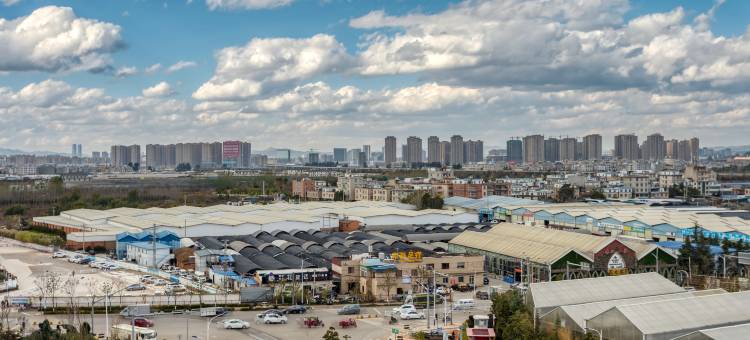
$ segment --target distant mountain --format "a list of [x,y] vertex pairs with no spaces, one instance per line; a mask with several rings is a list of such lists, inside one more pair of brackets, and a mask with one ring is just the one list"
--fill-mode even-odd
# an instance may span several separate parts
[[24,154],[29,155],[29,154],[33,155],[37,155],[41,156],[46,155],[59,155],[63,154],[58,152],[44,151],[27,151],[16,149],[14,149],[0,148],[0,155],[15,155]]

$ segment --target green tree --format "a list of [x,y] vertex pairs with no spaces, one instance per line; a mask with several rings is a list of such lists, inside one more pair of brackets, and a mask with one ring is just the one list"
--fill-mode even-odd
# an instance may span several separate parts
[[495,317],[496,321],[494,327],[498,339],[505,339],[503,332],[511,317],[517,312],[527,312],[525,304],[523,302],[523,297],[521,293],[516,290],[510,290],[500,294],[493,294],[492,301],[491,310]]
[[502,336],[503,339],[526,340],[534,340],[537,338],[534,330],[534,326],[530,315],[522,310],[518,310],[511,316],[503,329]]
[[594,189],[591,194],[591,198],[594,199],[606,199],[606,197],[602,191],[598,189]]
[[680,249],[678,259],[678,264],[684,268],[688,268],[688,271],[690,271],[688,267],[692,261],[690,260],[695,254],[695,249],[692,243],[690,236],[685,236],[683,244]]
[[23,206],[19,205],[15,205],[6,209],[4,213],[5,216],[9,216],[22,215],[26,212],[26,208]]
[[323,336],[322,338],[325,340],[340,340],[339,336],[337,332],[334,327],[329,327],[329,328]]
[[334,201],[344,201],[344,192],[342,191],[336,191],[334,194]]
[[574,200],[575,199],[575,195],[574,188],[569,184],[565,184],[559,189],[558,194],[558,201],[563,202],[569,202]]

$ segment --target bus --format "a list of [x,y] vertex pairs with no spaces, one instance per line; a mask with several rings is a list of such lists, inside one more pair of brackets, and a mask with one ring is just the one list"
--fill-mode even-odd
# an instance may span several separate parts
[[[133,326],[129,324],[116,324],[112,326],[112,336],[118,339],[128,339],[132,340],[149,339],[156,339],[157,333],[155,330],[148,328]],[[132,339],[131,336],[134,332],[136,339]]]

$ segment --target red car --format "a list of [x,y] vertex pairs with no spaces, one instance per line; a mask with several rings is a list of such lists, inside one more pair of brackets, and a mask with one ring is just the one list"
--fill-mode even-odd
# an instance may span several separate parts
[[154,326],[154,322],[151,320],[146,318],[138,317],[140,318],[135,318],[133,321],[134,325],[138,327],[152,327]]

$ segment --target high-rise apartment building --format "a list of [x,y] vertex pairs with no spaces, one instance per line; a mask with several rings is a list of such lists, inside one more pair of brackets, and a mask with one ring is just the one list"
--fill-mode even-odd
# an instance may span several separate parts
[[388,136],[385,138],[384,151],[384,161],[387,166],[397,161],[397,142],[396,137],[392,136]]
[[114,166],[124,166],[130,164],[140,164],[141,160],[140,155],[140,145],[132,145],[128,146],[122,145],[113,145],[111,148],[111,164]]
[[615,146],[614,153],[614,157],[618,159],[631,160],[635,160],[640,158],[639,153],[640,153],[638,139],[637,135],[631,134],[624,134],[622,135],[618,135],[614,137]]
[[463,142],[464,150],[464,163],[474,163],[483,161],[483,141],[479,140],[476,141],[470,140]]
[[544,140],[544,157],[545,161],[555,162],[560,160],[560,140],[556,138],[549,138]]
[[450,153],[450,157],[451,165],[462,165],[464,161],[464,156],[463,137],[459,135],[453,135],[451,138]]
[[212,143],[201,143],[201,169],[212,169],[221,168],[223,163],[222,156],[222,142],[214,142]]
[[576,158],[576,148],[577,142],[576,138],[571,137],[567,137],[561,139],[559,143],[560,146],[559,151],[559,157],[560,161],[574,161]]
[[370,164],[372,162],[371,147],[370,145],[363,145],[362,150],[363,154],[364,152],[363,163],[366,165]]
[[523,145],[524,163],[529,163],[544,162],[544,136],[540,135],[532,135],[523,137]]
[[680,142],[675,139],[671,139],[673,140],[669,140],[665,141],[666,149],[665,157],[669,159],[679,159],[678,155],[679,151]]
[[334,162],[346,162],[347,156],[347,149],[345,148],[334,148],[333,151]]
[[602,155],[602,139],[601,135],[597,134],[591,134],[583,137],[583,159],[590,160],[597,160],[601,159]]
[[642,158],[648,160],[663,160],[666,156],[666,144],[662,135],[658,133],[654,133],[656,134],[649,135],[642,145],[641,150]]
[[507,160],[509,162],[521,163],[523,160],[523,142],[519,139],[511,139],[506,142],[506,146]]
[[74,157],[83,157],[82,144],[72,144],[71,147],[71,156]]
[[427,162],[430,163],[441,163],[440,150],[440,139],[436,136],[430,136],[428,138],[427,147],[428,145]]
[[361,149],[351,149],[347,151],[347,162],[349,166],[354,167],[361,167],[362,165],[362,153]]
[[414,136],[407,137],[408,158],[405,158],[405,161],[410,164],[418,163],[422,163],[422,139],[418,137]]
[[442,165],[446,166],[451,164],[450,158],[451,156],[451,142],[447,141],[442,141],[439,145],[439,161]]

